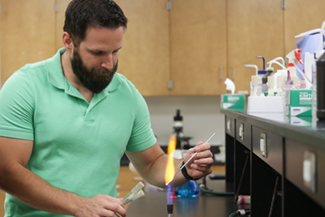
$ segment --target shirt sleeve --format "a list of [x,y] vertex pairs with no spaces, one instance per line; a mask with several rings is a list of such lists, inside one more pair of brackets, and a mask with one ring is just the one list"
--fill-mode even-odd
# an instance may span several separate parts
[[148,108],[146,103],[144,99],[141,94],[137,91],[136,90],[137,101],[135,119],[134,121],[132,133],[129,142],[128,141],[127,151],[133,152],[145,150],[145,149],[149,148],[155,144],[157,140],[155,136],[151,127],[150,116]]
[[22,69],[13,74],[6,82],[0,92],[0,136],[14,138],[30,140],[34,140],[33,129],[33,119],[34,103],[31,84],[30,85],[29,79],[26,73],[25,74]]

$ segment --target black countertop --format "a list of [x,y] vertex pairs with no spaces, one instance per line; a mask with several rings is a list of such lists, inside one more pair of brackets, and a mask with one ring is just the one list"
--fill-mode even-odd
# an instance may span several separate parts
[[[200,191],[197,198],[180,198],[174,199],[174,206],[173,217],[228,217],[232,213],[237,211],[238,207],[234,200],[234,196],[216,196],[208,194],[205,194]],[[152,191],[148,190],[147,185],[145,188],[145,196],[131,203],[127,209],[127,213],[128,217],[164,217],[168,216],[167,211],[167,206],[166,191],[160,190]],[[213,189],[214,192],[229,192],[232,188],[228,183],[226,187],[226,184],[224,180],[208,180],[207,183],[208,189]],[[245,208],[249,208],[247,204]],[[197,182],[200,183],[200,180]]]
[[[310,117],[298,118],[285,116],[284,114],[274,113],[266,113],[248,114],[244,112],[226,109],[221,109],[221,113],[222,113],[230,117],[234,117],[237,120],[243,121],[247,123],[261,128],[285,137],[288,138],[310,144],[318,148],[325,149],[325,122],[319,121],[315,118]],[[304,124],[298,123],[299,119],[305,122]]]

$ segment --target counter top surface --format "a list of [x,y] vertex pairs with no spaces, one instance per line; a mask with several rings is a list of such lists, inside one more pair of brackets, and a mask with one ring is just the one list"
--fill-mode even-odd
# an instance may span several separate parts
[[[178,198],[174,200],[174,206],[173,217],[216,217],[214,216],[223,217],[228,217],[232,213],[238,210],[237,206],[234,202],[234,196],[216,196],[212,195],[204,194],[200,191],[197,198]],[[168,216],[167,211],[167,206],[166,191],[158,190],[160,191],[149,191],[147,187],[145,187],[145,196],[131,203],[127,209],[128,217],[164,217]],[[214,180],[208,182],[208,188],[212,188],[216,192],[226,192],[226,185],[224,180]]]
[[325,122],[319,121],[315,118],[309,117],[290,117],[286,116],[282,113],[254,113],[248,114],[243,111],[239,111],[227,109],[221,109],[221,113],[225,114],[227,116],[231,117],[236,118],[237,121],[242,121],[252,125],[269,131],[290,139],[301,141],[306,143],[314,145],[320,148],[325,148]]

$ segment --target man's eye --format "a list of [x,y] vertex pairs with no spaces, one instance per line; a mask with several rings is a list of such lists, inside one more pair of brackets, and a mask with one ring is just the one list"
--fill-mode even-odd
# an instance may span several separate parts
[[93,51],[91,52],[95,55],[102,55],[104,53],[99,51],[100,52],[97,51]]

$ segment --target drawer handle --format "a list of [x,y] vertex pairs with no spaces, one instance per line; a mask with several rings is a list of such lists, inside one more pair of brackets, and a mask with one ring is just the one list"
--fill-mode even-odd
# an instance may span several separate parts
[[267,135],[265,133],[261,133],[260,138],[260,150],[261,152],[263,157],[267,158],[268,156],[267,141]]
[[227,129],[230,134],[231,132],[231,120],[229,119],[227,119]]
[[317,176],[316,163],[316,154],[312,152],[308,151],[305,151],[304,155],[303,168],[303,178],[305,187],[307,187],[311,192],[315,193],[316,191],[316,183]]
[[239,130],[238,135],[239,133],[239,137],[243,142],[244,140],[244,124],[242,124],[244,123],[240,124],[239,128],[238,132]]

